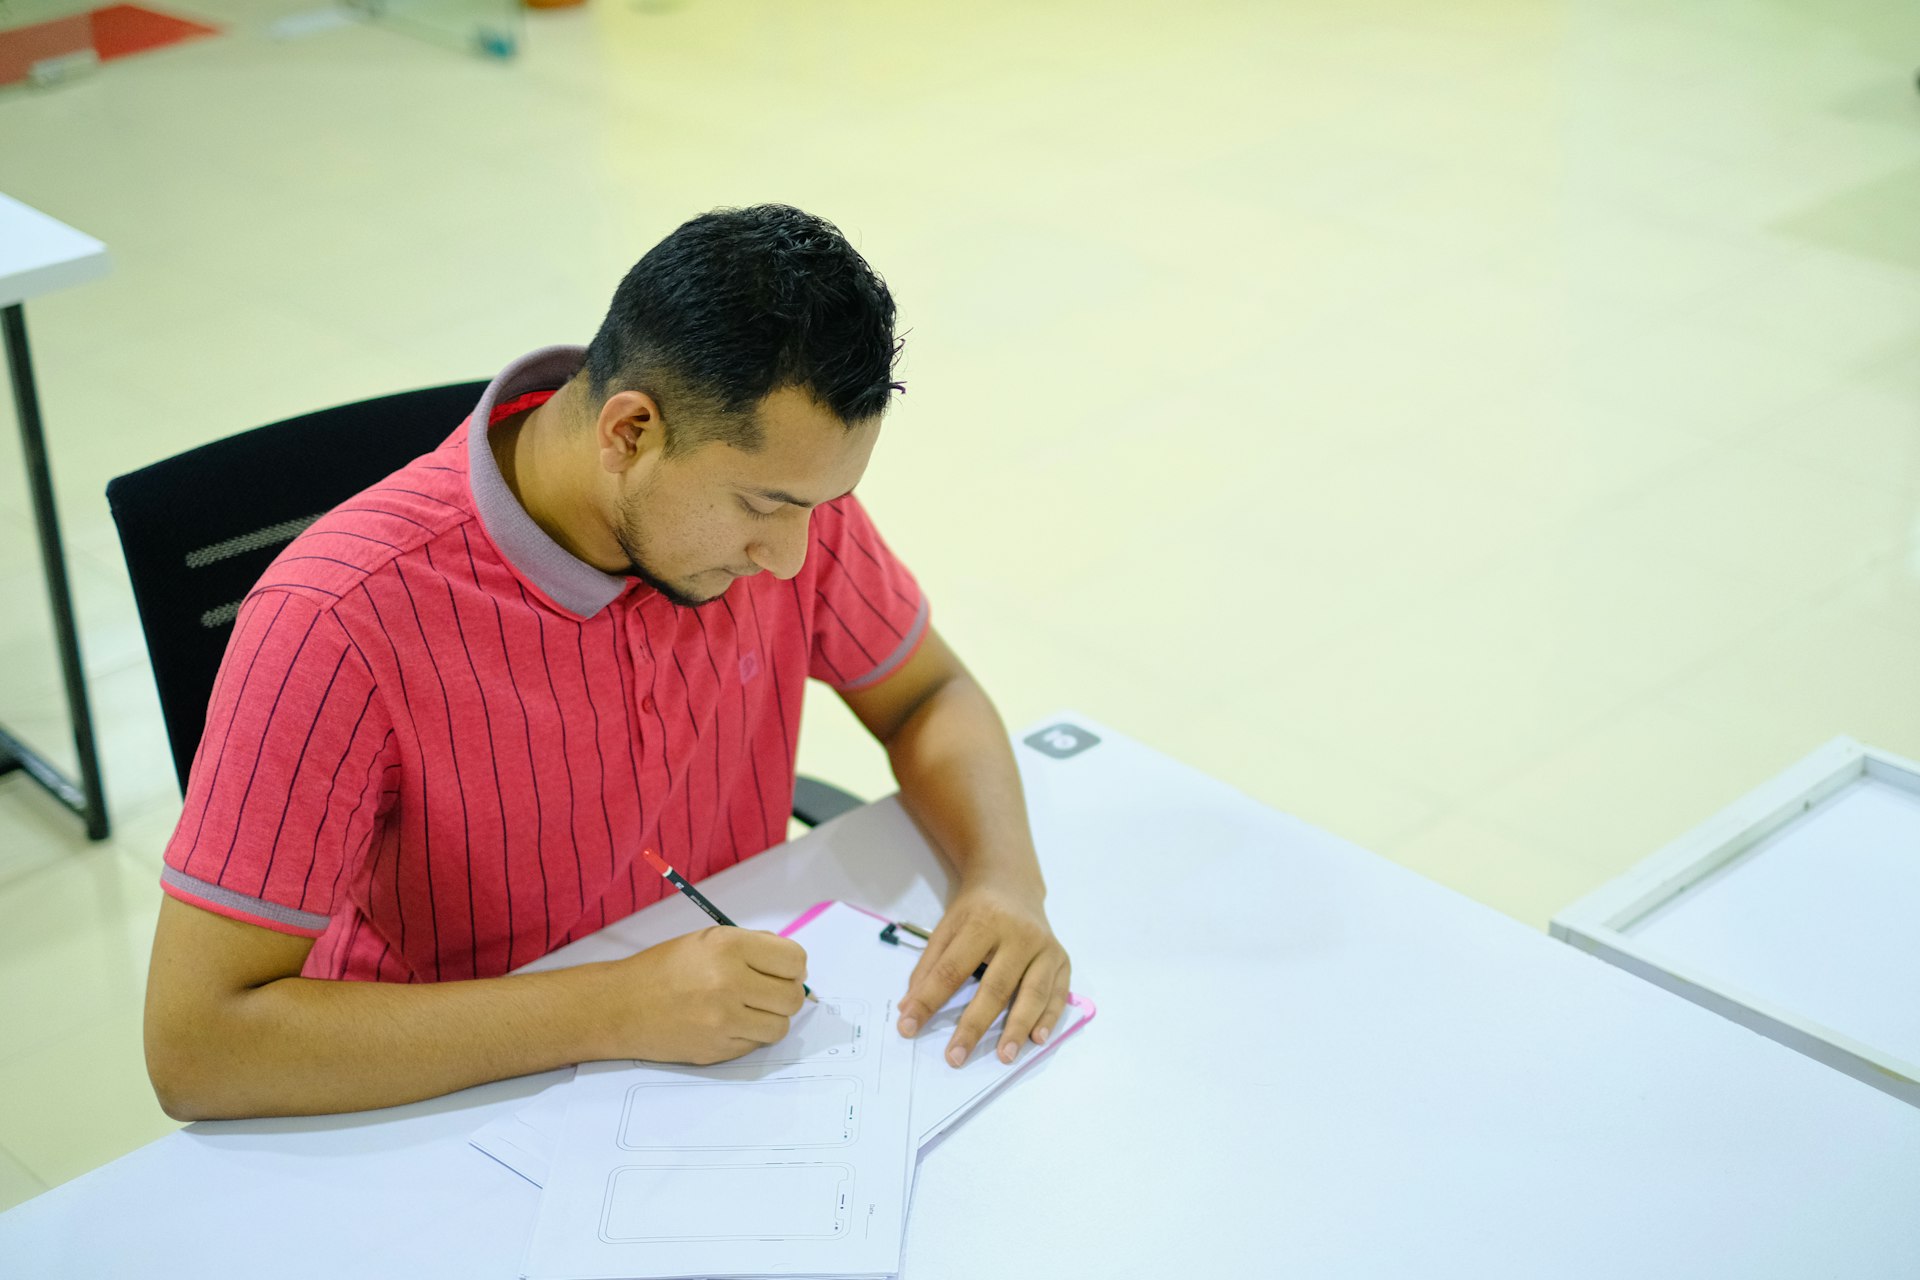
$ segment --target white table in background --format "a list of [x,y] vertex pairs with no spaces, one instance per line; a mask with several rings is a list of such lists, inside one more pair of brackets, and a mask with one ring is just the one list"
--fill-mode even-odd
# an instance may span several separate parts
[[[1920,1272],[1920,1112],[1073,715],[1103,741],[1066,760],[1017,747],[1051,888],[1050,914],[1076,959],[1075,986],[1100,1004],[1094,1024],[930,1153],[916,1183],[905,1272],[913,1280],[984,1276],[1621,1277],[1912,1277]],[[468,1133],[561,1078],[556,1072],[375,1114],[195,1125],[0,1215],[0,1275],[513,1277],[537,1198],[533,1187],[464,1145]],[[777,926],[820,898],[839,897],[912,918],[932,916],[946,879],[912,825],[889,799],[714,877],[705,887],[746,925]],[[618,955],[704,923],[687,903],[671,899],[573,946],[560,961]]]
[[22,305],[28,299],[105,276],[110,264],[104,244],[0,193],[0,318],[45,578],[49,594],[78,764],[79,779],[68,779],[40,753],[0,727],[0,775],[20,768],[84,820],[89,839],[105,839],[109,829],[84,675]]

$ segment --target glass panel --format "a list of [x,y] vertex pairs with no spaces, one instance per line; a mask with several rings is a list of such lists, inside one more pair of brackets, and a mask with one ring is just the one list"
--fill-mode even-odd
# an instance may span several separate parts
[[522,29],[522,0],[348,0],[349,7],[379,22],[435,42],[488,57],[509,58],[517,51]]

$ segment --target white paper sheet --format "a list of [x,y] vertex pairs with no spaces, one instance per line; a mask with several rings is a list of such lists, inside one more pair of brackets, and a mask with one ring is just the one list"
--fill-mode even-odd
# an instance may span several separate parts
[[631,1278],[788,1275],[883,1276],[897,1273],[906,1211],[908,1177],[916,1151],[909,1126],[914,1058],[910,1045],[887,1031],[896,1015],[883,980],[869,977],[864,986],[804,1007],[786,1040],[711,1068],[603,1062],[582,1066],[565,1090],[566,1104],[524,1271],[533,1280],[627,1280]]
[[[997,1039],[990,1034],[964,1067],[955,1070],[943,1059],[947,1043],[976,987],[968,983],[912,1042],[916,1053],[911,1123],[919,1149],[924,1151],[1019,1073],[1050,1052],[1095,1012],[1091,1003],[1077,996],[1068,1003],[1046,1047],[1026,1047],[1012,1066],[1002,1064],[993,1051]],[[842,989],[865,971],[885,974],[895,994],[903,993],[917,953],[879,942],[880,920],[845,903],[835,903],[790,934],[808,950],[810,983],[820,992]],[[567,1085],[549,1090],[514,1115],[483,1126],[469,1138],[472,1145],[538,1187],[547,1181],[554,1139],[567,1104]]]

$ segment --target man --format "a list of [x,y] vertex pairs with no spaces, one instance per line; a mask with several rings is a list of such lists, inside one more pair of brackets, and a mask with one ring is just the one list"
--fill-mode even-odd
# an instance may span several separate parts
[[899,1031],[912,1036],[986,960],[989,969],[953,1035],[947,1059],[959,1066],[1005,1010],[995,1049],[1005,1062],[1051,1033],[1066,997],[1070,962],[1051,931],[1014,762],[997,712],[928,622],[925,598],[850,494],[867,465],[892,391],[894,305],[885,284],[829,223],[780,205],[699,216],[676,230],[628,273],[589,348],[546,348],[510,365],[445,444],[318,520],[277,558],[239,610],[167,861],[145,1015],[148,1068],[163,1107],[178,1119],[345,1111],[391,1105],[588,1059],[720,1062],[782,1038],[801,1003],[806,956],[796,943],[750,930],[707,928],[619,961],[520,976],[508,971],[657,899],[664,883],[634,860],[650,846],[694,879],[774,845],[785,833],[803,680],[826,680],[886,748],[908,810],[959,871],[958,889],[903,998]]

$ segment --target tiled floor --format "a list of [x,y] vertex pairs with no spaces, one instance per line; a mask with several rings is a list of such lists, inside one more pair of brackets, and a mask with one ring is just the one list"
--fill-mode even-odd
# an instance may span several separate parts
[[[714,205],[780,198],[835,217],[894,283],[909,333],[909,383],[862,493],[933,594],[939,623],[1018,723],[1070,704],[1533,925],[1836,733],[1920,754],[1920,12],[1907,0],[1574,0],[1570,3],[1056,4],[616,0],[529,19],[524,57],[503,66],[362,26],[276,41],[267,27],[314,0],[207,0],[180,11],[230,24],[228,35],[122,62],[57,90],[0,95],[0,188],[108,241],[113,277],[28,307],[118,834],[98,847],[17,776],[0,786],[0,1207],[164,1133],[139,1061],[138,1016],[158,854],[179,802],[102,489],[109,477],[208,439],[330,402],[489,373],[526,348],[588,336],[621,270],[682,217]],[[0,456],[0,721],[57,747],[61,706],[12,444]],[[883,759],[826,698],[813,702],[802,766],[873,795],[888,788]]]

